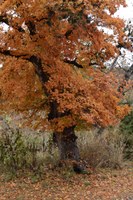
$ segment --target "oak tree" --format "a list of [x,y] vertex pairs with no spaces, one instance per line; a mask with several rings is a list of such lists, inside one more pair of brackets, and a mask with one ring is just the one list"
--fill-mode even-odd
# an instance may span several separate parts
[[[125,0],[56,0],[5,0],[0,6],[0,23],[7,26],[7,30],[3,31],[2,25],[0,30],[0,55],[2,68],[0,70],[0,107],[1,111],[11,112],[11,110],[19,111],[23,112],[32,110],[33,120],[37,111],[47,110],[48,114],[47,118],[53,131],[54,139],[58,146],[61,160],[69,159],[79,162],[80,158],[76,140],[77,139],[74,130],[77,125],[91,126],[95,125],[101,127],[115,124],[128,113],[129,109],[126,105],[122,105],[119,103],[122,97],[121,93],[118,89],[118,81],[112,72],[106,74],[106,68],[103,63],[120,52],[116,44],[126,45],[126,41],[124,31],[124,25],[123,20],[112,17],[121,4],[125,5]],[[46,121],[39,116],[40,124],[45,127]],[[113,31],[112,35],[104,32],[105,27]]]

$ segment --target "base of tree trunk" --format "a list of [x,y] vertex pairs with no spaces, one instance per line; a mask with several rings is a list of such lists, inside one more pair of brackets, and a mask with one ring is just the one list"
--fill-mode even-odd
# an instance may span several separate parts
[[72,170],[76,173],[80,174],[84,174],[88,172],[86,171],[84,165],[80,162],[78,162],[70,160],[61,160],[60,159],[59,164],[58,166],[62,168],[69,169],[67,170]]
[[54,141],[57,145],[59,152],[60,162],[59,166],[61,167],[66,166],[71,166],[76,173],[81,173],[85,172],[85,170],[83,166],[80,161],[80,156],[79,151],[76,140],[77,140],[77,137],[74,132],[74,126],[71,127],[67,128],[66,128],[60,133],[54,133],[53,135],[53,139]]

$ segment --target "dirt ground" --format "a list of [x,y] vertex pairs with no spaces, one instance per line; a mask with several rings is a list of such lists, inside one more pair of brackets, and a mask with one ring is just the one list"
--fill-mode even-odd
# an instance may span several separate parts
[[52,171],[52,170],[46,173],[42,176],[41,180],[36,176],[21,176],[17,178],[10,180],[9,175],[4,174],[0,176],[0,200],[133,200],[133,167],[117,170],[102,169],[91,171],[91,173],[80,175],[74,174],[73,172],[65,171],[61,172],[57,170]]

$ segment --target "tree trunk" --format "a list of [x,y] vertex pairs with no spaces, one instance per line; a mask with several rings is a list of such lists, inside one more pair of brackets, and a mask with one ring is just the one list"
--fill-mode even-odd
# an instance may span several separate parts
[[66,160],[66,159],[78,161],[80,160],[79,152],[76,140],[77,140],[77,137],[74,132],[74,127],[68,127],[70,128],[65,128],[62,133],[54,133],[54,139],[57,144],[59,151],[60,159],[62,160]]
[[[70,161],[75,172],[79,173],[83,173],[81,172],[84,171],[83,167],[80,163],[80,158],[79,151],[76,140],[77,140],[77,136],[75,134],[74,130],[75,126],[71,126],[69,127],[64,128],[64,129],[61,133],[55,132],[53,134],[53,140],[57,145],[59,152],[60,159],[60,163],[66,163],[67,166],[67,161]],[[57,102],[51,102],[50,105],[50,111],[48,116],[48,120],[51,120],[55,118],[62,117],[69,114],[70,113],[59,113],[57,107],[58,107]]]
[[[74,132],[74,126],[69,127],[65,128],[64,129],[62,133],[53,133],[53,140],[57,145],[59,150],[60,160],[63,161],[68,161],[66,160],[72,161],[74,171],[78,173],[82,173],[84,170],[81,164],[80,165],[80,160],[79,151],[76,140],[77,140],[77,137]],[[35,56],[31,56],[28,60],[34,65],[36,72],[40,80],[43,85],[43,88],[46,95],[49,96],[49,94],[48,94],[44,84],[48,81],[49,77],[49,75],[43,71],[41,59]],[[65,113],[59,113],[57,107],[58,109],[58,105],[56,101],[52,101],[54,102],[50,102],[49,107],[50,105],[50,111],[48,115],[48,119],[49,121],[56,118],[65,116],[69,114],[69,111]]]
[[[63,164],[67,165],[67,163],[69,163],[73,168],[76,173],[81,173],[85,170],[80,162],[80,156],[79,151],[76,140],[77,140],[77,137],[74,132],[74,126],[66,128],[65,128],[62,133],[54,133],[53,135],[54,143],[55,141],[58,147],[60,159],[60,164],[63,165]],[[67,162],[68,160],[69,162]]]

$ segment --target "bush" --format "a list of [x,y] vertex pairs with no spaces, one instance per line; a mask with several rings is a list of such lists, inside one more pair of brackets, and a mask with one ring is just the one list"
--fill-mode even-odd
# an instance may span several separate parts
[[51,163],[52,160],[54,162],[57,157],[57,151],[54,146],[52,141],[52,137],[50,133],[49,134],[40,132],[34,132],[28,129],[24,130],[19,129],[10,125],[9,125],[8,121],[7,121],[3,119],[0,128],[1,126],[0,137],[0,162],[7,168],[15,172],[19,169],[31,169],[35,171],[45,167],[45,165]]
[[[1,129],[0,140],[0,162],[7,168],[9,168],[15,171],[19,169],[31,169],[34,171],[38,172],[42,169],[47,168],[47,166],[52,166],[57,164],[58,158],[58,150],[53,143],[52,137],[51,133],[36,132],[28,129],[24,130],[11,126],[7,120],[2,120],[4,125]],[[118,127],[114,128],[109,128],[104,130],[100,135],[97,130],[77,132],[78,138],[78,144],[82,159],[87,161],[93,167],[106,167],[117,168],[122,166],[123,162],[123,154],[125,146],[124,142],[124,137],[121,135]]]
[[120,126],[120,130],[124,136],[125,138],[125,145],[126,143],[125,150],[125,156],[128,160],[129,159],[133,160],[133,111],[131,111],[131,113],[123,119]]
[[78,143],[81,150],[81,156],[82,158],[87,160],[89,164],[93,167],[104,167],[117,168],[121,168],[123,164],[123,160],[125,144],[124,143],[124,138],[120,133],[118,127],[114,127],[116,128],[109,128],[104,130],[102,134],[98,134],[96,130],[91,131],[82,133],[78,133],[79,138],[79,142]]
[[10,132],[7,132],[1,136],[0,143],[0,158],[2,163],[3,161],[4,165],[9,166],[13,169],[15,170],[19,168],[20,168],[25,165],[26,161],[26,157],[27,149],[22,139],[21,133],[18,129],[14,131],[13,132],[10,128]]

